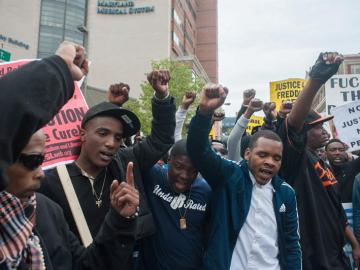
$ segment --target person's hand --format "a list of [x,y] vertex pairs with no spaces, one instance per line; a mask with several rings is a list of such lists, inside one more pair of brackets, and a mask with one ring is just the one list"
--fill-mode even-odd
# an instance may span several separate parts
[[155,94],[157,98],[161,99],[165,98],[168,94],[168,83],[170,80],[170,72],[167,70],[155,70],[151,72],[150,72],[147,77],[148,81],[152,87],[155,91]]
[[199,112],[205,115],[213,115],[214,111],[221,106],[224,102],[226,98],[228,93],[228,89],[219,84],[206,84],[202,90],[200,99],[199,108]]
[[246,106],[250,103],[250,101],[254,98],[256,94],[256,90],[252,89],[248,89],[243,92],[243,105]]
[[116,84],[110,85],[109,89],[107,93],[108,99],[109,102],[121,107],[129,98],[129,94],[130,88],[128,84],[124,83],[118,83],[120,84]]
[[263,109],[263,103],[260,99],[254,98],[253,98],[248,105],[247,109],[244,114],[244,117],[248,119],[253,115],[253,113],[260,111]]
[[354,269],[359,269],[360,259],[360,246],[356,246],[358,247],[352,248],[352,255],[355,265],[356,268]]
[[317,60],[314,65],[311,69],[309,75],[313,80],[316,80],[323,84],[337,72],[339,67],[343,60],[343,56],[340,54],[336,52],[326,52],[324,53],[320,53],[320,54]]
[[286,118],[287,115],[291,112],[293,104],[292,102],[283,102],[280,107],[279,112],[279,116],[282,118]]
[[65,41],[59,45],[59,46],[55,54],[59,56],[64,60],[67,65],[72,76],[73,80],[77,81],[79,80],[88,73],[89,69],[88,65],[88,61],[85,56],[85,51],[83,47],[77,44],[71,42]]
[[111,206],[123,217],[130,217],[136,213],[139,205],[139,194],[134,185],[133,167],[133,163],[129,162],[127,166],[126,175],[126,180],[120,183],[116,180],[113,181],[111,185],[110,190]]
[[216,111],[213,113],[212,120],[213,121],[222,121],[225,117],[225,113],[222,111]]
[[195,100],[196,96],[196,93],[192,91],[190,92],[186,92],[184,96],[183,97],[182,101],[181,106],[183,109],[187,110],[190,106]]
[[277,115],[276,107],[276,103],[274,102],[265,102],[263,106],[263,111],[265,115],[266,118],[271,121],[276,119]]

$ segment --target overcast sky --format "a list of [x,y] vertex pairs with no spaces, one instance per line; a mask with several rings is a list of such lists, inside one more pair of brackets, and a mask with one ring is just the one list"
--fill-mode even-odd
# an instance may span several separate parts
[[230,92],[226,102],[231,102],[231,106],[224,106],[227,116],[234,116],[242,101],[242,91],[249,88],[256,89],[258,97],[266,101],[269,100],[269,82],[294,77],[304,78],[305,72],[313,63],[321,51],[338,51],[344,54],[360,53],[360,0],[262,0],[218,0],[219,27],[218,31],[219,45],[219,83],[228,86]]

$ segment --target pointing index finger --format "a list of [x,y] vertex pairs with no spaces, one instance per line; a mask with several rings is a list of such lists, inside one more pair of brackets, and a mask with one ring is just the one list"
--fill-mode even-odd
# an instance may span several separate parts
[[127,166],[126,175],[126,181],[130,186],[134,187],[134,183],[133,166],[133,162],[129,162]]

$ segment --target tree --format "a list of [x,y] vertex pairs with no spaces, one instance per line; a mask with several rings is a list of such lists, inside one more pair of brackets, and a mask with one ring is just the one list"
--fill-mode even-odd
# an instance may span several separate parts
[[[177,108],[181,102],[183,95],[188,91],[194,91],[199,94],[205,82],[203,78],[195,76],[192,71],[185,63],[168,59],[157,61],[152,61],[151,65],[153,70],[160,69],[167,69],[170,71],[171,79],[169,83],[169,93],[175,98]],[[134,112],[139,117],[141,124],[141,130],[145,135],[149,135],[151,130],[152,113],[151,112],[151,101],[153,94],[153,90],[150,84],[145,80],[141,85],[142,92],[138,100],[132,99],[125,103],[124,107]],[[190,108],[185,123],[191,118],[195,111],[198,101],[198,96],[197,99]]]

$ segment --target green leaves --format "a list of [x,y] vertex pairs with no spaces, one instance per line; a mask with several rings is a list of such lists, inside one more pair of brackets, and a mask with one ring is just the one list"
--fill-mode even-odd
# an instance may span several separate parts
[[[160,69],[167,69],[170,71],[171,79],[169,83],[169,94],[175,98],[177,107],[180,105],[182,98],[187,91],[195,91],[198,95],[205,83],[204,79],[199,77],[193,73],[192,69],[182,62],[168,59],[157,61],[152,61],[151,65],[153,70]],[[151,112],[151,101],[154,91],[147,81],[143,81],[141,84],[141,88],[142,92],[138,100],[131,99],[124,104],[124,108],[132,110],[139,118],[141,122],[141,130],[145,135],[149,135],[151,130],[152,113]],[[190,120],[194,113],[198,104],[199,94],[197,97],[193,105],[189,109],[186,121],[184,122],[186,123]]]

